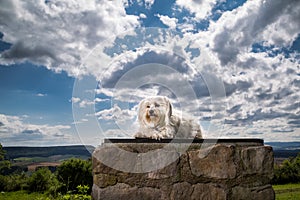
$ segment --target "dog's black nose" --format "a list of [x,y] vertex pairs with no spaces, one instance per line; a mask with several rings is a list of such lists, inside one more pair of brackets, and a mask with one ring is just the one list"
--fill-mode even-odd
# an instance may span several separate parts
[[149,110],[149,114],[151,115],[154,114],[154,110]]

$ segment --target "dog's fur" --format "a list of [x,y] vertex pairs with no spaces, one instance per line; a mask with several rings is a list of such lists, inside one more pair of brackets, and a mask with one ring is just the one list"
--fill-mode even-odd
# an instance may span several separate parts
[[202,134],[200,126],[194,122],[190,119],[184,119],[177,116],[173,113],[173,109],[171,103],[167,97],[156,96],[156,97],[147,98],[141,101],[139,105],[138,118],[139,126],[140,124],[139,131],[135,134],[135,138],[148,138],[160,140],[161,139],[166,138],[170,139],[175,138],[202,138]]

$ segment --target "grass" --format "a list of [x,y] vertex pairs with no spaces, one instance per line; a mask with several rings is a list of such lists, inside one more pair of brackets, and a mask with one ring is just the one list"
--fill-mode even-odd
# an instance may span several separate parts
[[273,185],[273,188],[275,191],[276,200],[300,200],[300,183],[296,184],[292,184],[278,185]]
[[0,200],[17,200],[15,199],[24,200],[43,200],[47,199],[47,195],[40,193],[29,193],[26,191],[17,191],[15,192],[4,192],[0,193]]

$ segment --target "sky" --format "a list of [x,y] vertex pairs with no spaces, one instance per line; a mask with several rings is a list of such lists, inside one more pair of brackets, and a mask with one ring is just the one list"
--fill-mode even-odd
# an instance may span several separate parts
[[261,138],[268,142],[300,141],[300,1],[296,0],[163,0],[126,0],[118,1],[96,0],[83,1],[77,0],[5,0],[0,2],[0,143],[4,146],[38,146],[84,144],[98,145],[103,138],[131,138],[138,128],[136,119],[138,104],[143,98],[159,95],[168,97],[179,114],[191,116],[201,125],[206,138]]

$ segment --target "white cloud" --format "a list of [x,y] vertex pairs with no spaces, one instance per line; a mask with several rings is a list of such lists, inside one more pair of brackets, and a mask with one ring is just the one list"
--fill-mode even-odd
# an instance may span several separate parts
[[142,19],[146,19],[147,17],[144,13],[140,13],[139,17]]
[[75,103],[77,103],[81,101],[81,99],[77,97],[72,97],[70,101],[70,102]]
[[117,121],[120,123],[129,122],[127,121],[132,121],[137,115],[137,111],[135,110],[136,108],[130,110],[128,109],[122,109],[116,104],[115,103],[113,107],[109,109],[105,109],[100,111],[96,113],[96,115],[99,119],[106,120],[112,120]]
[[66,132],[72,128],[68,125],[50,125],[46,124],[42,125],[26,123],[24,118],[22,117],[0,114],[0,130],[1,140],[0,142],[7,146],[10,145],[32,145],[37,146],[54,144],[67,143],[73,143],[76,139]]
[[80,108],[86,108],[86,107],[95,105],[95,103],[100,103],[108,101],[110,101],[110,99],[95,98],[94,100],[87,99],[83,99],[81,100],[80,98],[76,97],[72,97],[70,101],[71,102],[74,104],[78,104]]
[[41,97],[47,96],[47,94],[38,93],[37,95],[36,93],[36,96]]
[[158,16],[159,18],[162,22],[162,23],[166,25],[172,29],[175,29],[178,21],[178,19],[174,18],[170,18],[169,16],[157,14],[157,18]]
[[238,54],[251,51],[252,44],[266,41],[266,43],[282,46],[289,46],[296,38],[300,31],[299,15],[300,3],[299,1],[287,0],[281,0],[274,2],[259,0],[255,0],[251,1],[248,1],[233,11],[224,12],[218,21],[210,23],[208,34],[213,51],[217,53],[222,65],[225,65],[236,62]]
[[84,108],[87,106],[90,106],[95,104],[95,101],[91,101],[84,99],[86,100],[82,100],[79,104],[79,107]]
[[176,0],[176,4],[181,8],[185,8],[186,9],[191,13],[195,15],[195,20],[199,20],[204,19],[210,15],[212,10],[212,9],[217,2],[221,0],[194,0],[190,1],[184,0]]
[[35,1],[31,0],[27,1],[13,0],[15,1],[3,2],[0,3],[1,15],[0,32],[4,33],[3,41],[13,44],[9,50],[2,52],[0,59],[0,63],[8,65],[13,63],[29,61],[39,65],[43,65],[50,69],[57,71],[65,70],[70,75],[75,76],[89,72],[93,69],[79,68],[84,58],[95,45],[105,41],[108,36],[112,37],[132,28],[139,26],[138,16],[126,15],[125,6],[122,1],[113,2],[111,1],[100,1],[92,0],[83,4],[78,0],[71,1],[67,0],[59,1],[47,1],[41,0]]
[[112,101],[109,99],[99,98],[95,98],[95,102],[98,103],[109,101]]
[[132,108],[121,108],[118,104],[114,104],[112,108],[100,110],[99,112],[95,113],[99,120],[99,124],[101,127],[104,136],[109,138],[114,137],[133,137],[133,135],[137,132],[138,128],[137,119],[137,105]]

